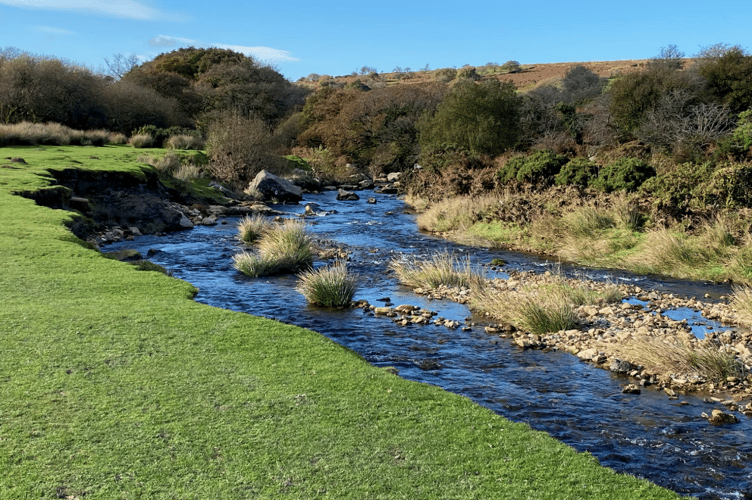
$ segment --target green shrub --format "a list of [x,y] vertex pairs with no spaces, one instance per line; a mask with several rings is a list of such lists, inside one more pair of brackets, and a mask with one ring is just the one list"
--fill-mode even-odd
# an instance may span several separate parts
[[585,158],[575,158],[566,163],[556,175],[554,180],[556,185],[577,185],[587,187],[593,179],[597,176],[598,170],[597,166],[591,161]]
[[517,170],[516,178],[519,183],[527,183],[535,185],[549,185],[553,184],[555,176],[558,174],[561,168],[568,160],[566,156],[553,153],[552,151],[537,151],[526,158],[523,165]]
[[498,170],[497,177],[501,183],[505,184],[516,180],[518,171],[524,166],[526,159],[525,155],[519,155],[511,158]]
[[336,263],[316,270],[305,271],[299,275],[299,281],[296,289],[303,294],[309,303],[326,307],[343,307],[350,304],[357,288],[356,278],[348,272],[346,264],[341,262]]
[[664,172],[648,179],[640,186],[640,191],[648,194],[666,207],[674,207],[678,209],[693,208],[705,208],[705,200],[700,192],[701,188],[708,183],[716,167],[711,162],[707,162],[699,164],[690,162],[677,165],[669,171]]
[[728,208],[747,207],[752,207],[752,165],[745,163],[733,163],[718,167],[712,174],[708,182],[697,187],[696,194],[702,198],[706,204],[712,204]]
[[598,189],[607,192],[622,191],[635,191],[648,179],[656,175],[655,169],[649,165],[643,160],[632,158],[622,158],[611,163],[601,169],[598,178],[593,181],[592,185]]
[[496,155],[511,147],[516,143],[520,133],[520,99],[517,95],[515,86],[510,82],[503,82],[493,79],[478,83],[468,80],[459,80],[445,96],[443,101],[438,105],[434,114],[429,115],[419,124],[421,152],[421,158],[426,153],[446,149],[448,145],[475,154]]
[[731,158],[735,160],[742,160],[748,157],[752,156],[752,108],[739,114],[737,123],[733,132],[719,142],[713,156],[716,161],[722,159]]
[[528,156],[518,156],[511,159],[497,172],[497,176],[502,183],[506,183],[514,180],[520,183],[527,183],[535,185],[550,185],[554,183],[554,178],[559,172],[561,168],[567,161],[566,156],[553,153],[554,152],[543,150],[545,151],[538,151]]

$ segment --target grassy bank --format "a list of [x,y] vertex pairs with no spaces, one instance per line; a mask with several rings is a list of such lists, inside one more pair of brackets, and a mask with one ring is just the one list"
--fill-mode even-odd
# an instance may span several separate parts
[[405,498],[677,498],[675,494],[643,481],[600,467],[590,454],[579,453],[524,424],[512,423],[464,398],[431,386],[409,382],[366,363],[360,357],[316,333],[281,323],[197,304],[190,299],[197,291],[188,283],[107,258],[85,246],[64,227],[72,213],[42,207],[11,193],[42,188],[49,183],[43,169],[53,165],[137,172],[144,166],[125,156],[126,148],[54,148],[57,161],[35,149],[2,149],[0,157],[24,157],[26,164],[0,160],[0,289],[4,301],[0,313],[0,498]]
[[420,211],[417,222],[422,229],[439,233],[448,238],[465,243],[543,254],[567,262],[597,267],[622,269],[643,274],[659,274],[680,278],[752,284],[752,217],[749,209],[720,210],[687,220],[668,220],[652,209],[652,200],[623,194],[583,193],[565,189],[552,189],[540,192],[490,194],[482,197],[453,197],[429,204],[417,197],[408,201]]

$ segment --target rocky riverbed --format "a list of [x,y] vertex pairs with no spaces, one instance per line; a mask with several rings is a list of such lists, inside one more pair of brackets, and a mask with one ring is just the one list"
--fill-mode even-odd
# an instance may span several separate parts
[[[705,395],[710,402],[723,404],[730,410],[752,416],[752,376],[748,376],[752,361],[752,333],[745,328],[738,314],[726,300],[711,302],[645,290],[635,285],[621,284],[617,289],[626,299],[617,303],[608,303],[601,299],[592,304],[576,307],[577,328],[537,335],[519,329],[512,323],[493,323],[492,315],[486,315],[491,322],[484,330],[489,334],[509,338],[520,348],[568,352],[577,356],[580,360],[610,371],[629,376],[633,381],[624,385],[623,392],[637,394],[644,390],[664,391],[668,398],[677,399],[683,394],[694,393]],[[511,272],[508,279],[496,278],[488,281],[489,286],[506,301],[518,301],[527,289],[564,282],[573,287],[584,287],[597,292],[616,285],[590,280],[567,279],[555,273]],[[450,328],[468,328],[472,325],[439,317],[437,312],[405,304],[378,307],[362,301],[353,305],[391,319],[397,325],[439,324]],[[721,331],[709,331],[699,339],[688,321],[671,319],[664,313],[683,308],[701,314],[708,322],[728,326]],[[471,289],[442,286],[433,290],[414,289],[415,293],[435,299],[448,299],[465,304],[473,302]],[[700,362],[703,357],[707,358],[706,364],[717,363],[722,371],[710,373],[680,361],[693,356]],[[732,414],[718,411],[707,417],[712,423],[733,423],[737,418]]]

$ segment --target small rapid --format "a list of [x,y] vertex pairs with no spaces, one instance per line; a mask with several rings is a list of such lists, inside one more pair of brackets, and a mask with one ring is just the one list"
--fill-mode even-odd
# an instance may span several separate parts
[[[485,333],[483,326],[472,326],[465,331],[431,324],[403,326],[359,309],[329,310],[309,306],[296,288],[295,276],[249,279],[232,268],[232,256],[243,248],[237,238],[236,219],[230,218],[215,226],[198,226],[191,230],[162,236],[147,236],[110,245],[105,251],[131,247],[198,288],[197,302],[265,317],[315,330],[357,353],[376,366],[395,366],[401,377],[438,386],[467,397],[509,419],[524,422],[581,451],[592,453],[604,466],[651,481],[685,495],[706,499],[752,498],[752,420],[740,415],[741,423],[730,426],[712,426],[701,414],[717,407],[691,394],[672,401],[663,393],[647,388],[639,395],[622,394],[621,388],[629,379],[581,362],[569,353],[522,350],[507,339]],[[502,271],[487,270],[491,276],[507,277],[505,271],[528,270],[543,272],[555,264],[526,254],[464,247],[421,233],[401,200],[394,196],[369,192],[377,201],[336,201],[334,191],[306,197],[306,202],[315,202],[326,215],[306,219],[314,238],[346,247],[350,255],[349,269],[359,275],[360,287],[355,297],[379,306],[387,298],[394,304],[410,304],[435,311],[441,316],[468,324],[483,324],[464,305],[442,300],[429,300],[400,285],[387,267],[392,258],[403,254],[426,258],[442,250],[469,257],[479,266],[499,257],[508,262]],[[562,266],[562,271],[598,280],[627,281],[646,289],[669,292],[679,295],[717,298],[732,291],[725,286]],[[697,322],[697,336],[704,334],[700,318],[693,318],[691,310],[670,313]],[[274,207],[292,216],[302,215],[304,205]]]

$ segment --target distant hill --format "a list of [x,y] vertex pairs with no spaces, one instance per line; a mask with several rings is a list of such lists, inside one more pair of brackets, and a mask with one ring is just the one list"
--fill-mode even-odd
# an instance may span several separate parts
[[[584,66],[600,76],[609,77],[641,70],[650,59],[640,59],[636,60],[575,62],[570,62],[535,64],[521,64],[519,72],[507,72],[501,68],[505,65],[491,65],[460,68],[456,71],[462,71],[466,69],[474,69],[480,78],[497,78],[511,81],[521,90],[528,90],[543,84],[552,83],[563,78],[569,68],[580,65]],[[370,86],[375,82],[388,85],[397,83],[410,84],[419,84],[439,80],[442,69],[383,73],[357,74],[333,77],[322,75],[318,78],[302,78],[297,83],[317,88],[323,81],[341,85],[352,84],[359,81]],[[687,58],[685,67],[692,65],[692,60]]]

